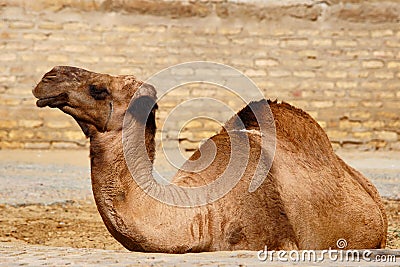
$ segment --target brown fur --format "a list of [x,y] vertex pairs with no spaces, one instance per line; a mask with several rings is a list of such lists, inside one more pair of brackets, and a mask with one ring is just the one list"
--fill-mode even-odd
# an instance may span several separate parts
[[[379,194],[375,188],[367,179],[336,156],[325,133],[307,113],[288,104],[262,101],[252,103],[227,122],[224,129],[207,142],[215,142],[217,150],[216,157],[210,166],[197,173],[180,170],[173,179],[175,184],[189,186],[206,184],[215,180],[224,170],[230,158],[230,148],[229,129],[238,129],[238,116],[244,123],[244,128],[257,131],[259,127],[254,118],[253,110],[263,113],[269,105],[275,120],[277,141],[275,157],[261,160],[273,160],[272,166],[263,184],[253,194],[247,191],[261,154],[260,135],[238,131],[237,137],[248,139],[250,144],[250,158],[243,176],[236,186],[225,196],[214,202],[200,207],[184,208],[164,204],[148,196],[133,180],[124,158],[122,144],[122,122],[130,100],[142,82],[138,81],[132,76],[120,76],[114,77],[70,67],[56,67],[45,75],[33,92],[38,99],[38,106],[56,107],[73,116],[90,139],[91,168],[93,192],[98,209],[107,228],[114,237],[129,250],[176,253],[225,250],[260,250],[266,245],[271,249],[320,249],[335,248],[337,239],[346,238],[349,248],[384,248],[386,239],[387,220]],[[146,133],[146,145],[150,160],[154,160],[155,109],[154,105],[146,122],[141,116],[131,118],[138,122],[137,131],[144,129]],[[135,108],[148,106],[156,100],[155,92],[150,88],[137,104]],[[202,159],[200,152],[196,151],[190,160]],[[132,151],[139,165],[143,156]],[[147,173],[151,171],[151,166],[146,166]]]

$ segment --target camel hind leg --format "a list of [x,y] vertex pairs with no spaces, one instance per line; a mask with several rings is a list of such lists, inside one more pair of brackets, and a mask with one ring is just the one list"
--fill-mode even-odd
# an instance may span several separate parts
[[388,224],[387,218],[384,206],[380,196],[375,186],[365,177],[359,172],[350,166],[345,163],[342,159],[337,156],[337,158],[340,163],[344,168],[345,171],[367,192],[379,208],[381,217],[382,225],[384,228],[384,233],[381,241],[379,247],[375,247],[378,248],[385,248],[386,244]]

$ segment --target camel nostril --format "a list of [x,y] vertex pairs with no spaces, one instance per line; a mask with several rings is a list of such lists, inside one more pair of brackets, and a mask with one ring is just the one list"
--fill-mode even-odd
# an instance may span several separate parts
[[55,66],[55,67],[45,74],[43,78],[41,79],[43,80],[52,81],[59,77],[59,75],[63,68],[59,66]]
[[48,74],[50,75],[45,75],[47,76],[43,77],[42,81],[54,81],[57,77],[57,75],[55,74]]

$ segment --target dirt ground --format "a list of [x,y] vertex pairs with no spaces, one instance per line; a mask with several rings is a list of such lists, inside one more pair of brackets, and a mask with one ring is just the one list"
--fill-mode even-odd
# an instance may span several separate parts
[[[20,242],[32,244],[37,244],[49,246],[63,246],[79,248],[95,248],[117,250],[125,250],[108,232],[103,223],[94,204],[70,203],[66,204],[40,205],[15,206],[5,205],[0,205],[0,241],[7,242]],[[389,224],[387,248],[396,249],[400,249],[400,200],[384,200],[385,205],[387,212]]]

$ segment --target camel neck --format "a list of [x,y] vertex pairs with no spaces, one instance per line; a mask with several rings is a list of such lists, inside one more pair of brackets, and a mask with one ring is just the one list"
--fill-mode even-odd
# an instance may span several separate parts
[[147,181],[152,181],[152,173],[153,163],[155,156],[155,134],[156,130],[154,113],[151,113],[148,120],[144,123],[136,121],[134,117],[130,117],[130,122],[123,130],[100,133],[98,132],[91,136],[90,141],[91,173],[93,190],[96,203],[111,207],[117,198],[126,201],[125,197],[121,198],[122,195],[126,196],[133,193],[137,194],[139,190],[137,182],[142,180]]
[[[139,227],[135,226],[141,224],[140,213],[143,205],[146,206],[148,198],[137,185],[131,175],[126,164],[123,152],[122,137],[122,132],[107,132],[105,133],[99,133],[91,137],[90,145],[91,171],[92,188],[96,204],[99,212],[107,228],[114,237],[129,250],[138,251],[145,251],[146,249],[142,247],[143,242]],[[137,155],[135,164],[138,164],[138,168],[143,169],[140,159],[144,157]],[[151,159],[143,163],[148,165],[144,169],[151,169]],[[148,137],[154,140],[154,138]]]
[[[114,134],[110,132],[91,137],[92,186],[97,207],[106,226],[112,235],[129,250],[138,251],[154,251],[180,253],[191,251],[210,250],[211,241],[209,233],[210,225],[208,207],[190,209],[171,206],[161,202],[150,196],[138,185],[137,181],[147,183],[157,190],[161,188],[148,181],[152,181],[152,159],[143,153],[143,147],[131,146],[131,150],[127,151],[128,157],[135,156],[132,161],[130,170],[123,155],[122,133]],[[163,241],[173,232],[177,243],[182,243],[181,247],[171,246]],[[200,229],[199,235],[191,234],[188,225],[194,225]],[[160,225],[160,221],[168,222],[161,227],[154,225]],[[149,140],[155,137],[148,136]],[[133,180],[137,176],[143,176]]]

